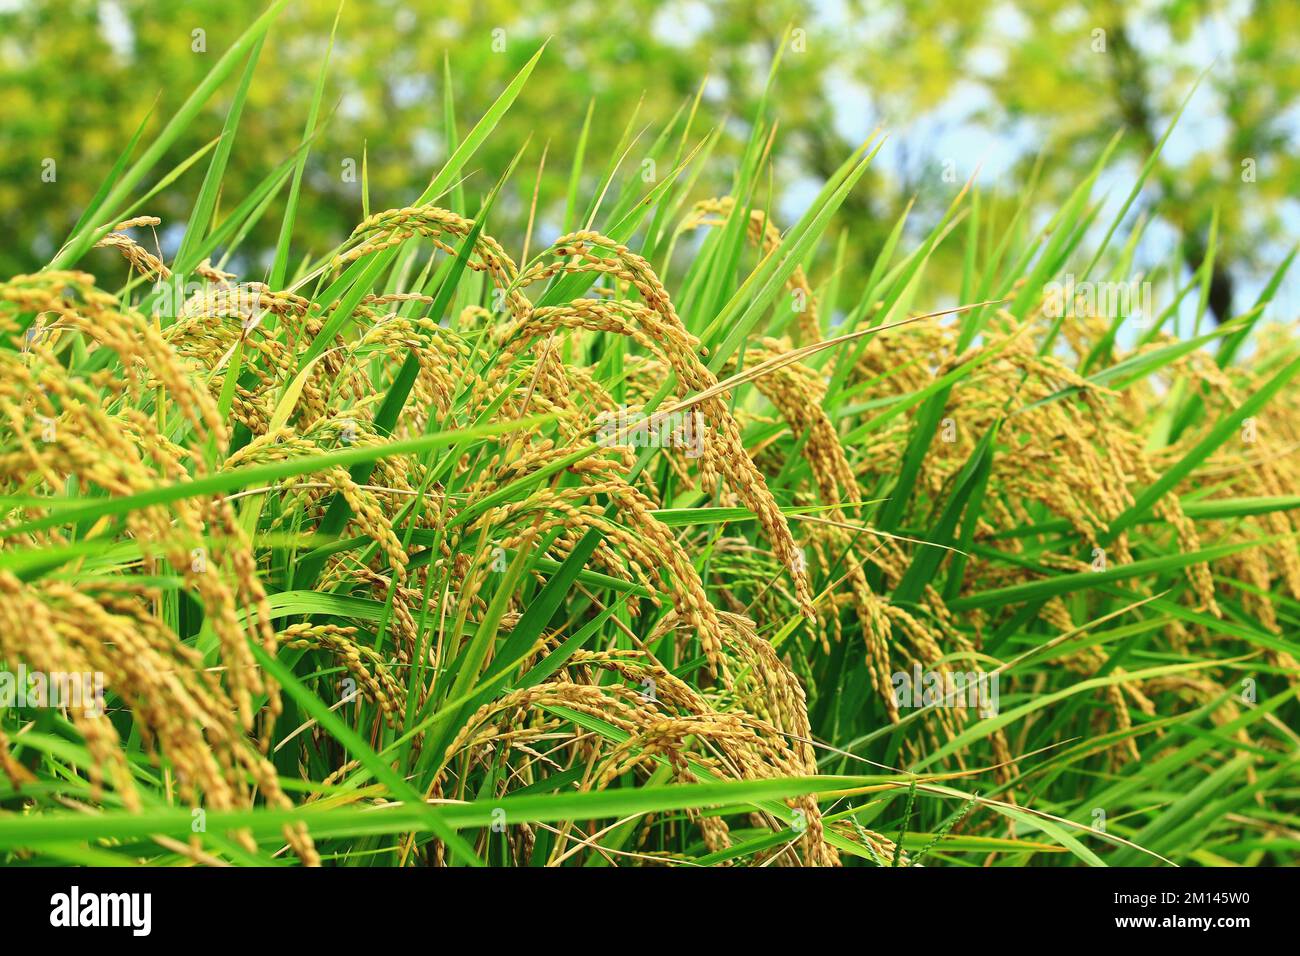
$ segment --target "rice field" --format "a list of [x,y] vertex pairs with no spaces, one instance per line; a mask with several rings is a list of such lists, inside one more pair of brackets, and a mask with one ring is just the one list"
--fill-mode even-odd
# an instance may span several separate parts
[[[723,144],[684,104],[674,123],[605,157],[585,156],[586,127],[550,149],[550,163],[573,162],[563,233],[552,242],[493,230],[502,185],[534,176],[526,162],[482,170],[475,153],[525,92],[540,49],[482,117],[463,117],[448,95],[441,123],[450,149],[433,175],[412,169],[408,204],[373,210],[363,167],[360,221],[337,248],[314,252],[295,243],[295,215],[314,201],[305,177],[327,65],[300,145],[247,196],[221,189],[272,8],[227,51],[177,114],[131,141],[69,237],[41,271],[0,279],[0,789],[0,860],[9,865],[888,867],[1281,865],[1300,849],[1299,642],[1300,340],[1269,306],[1294,252],[1250,309],[1217,325],[1205,313],[1214,252],[1176,300],[1149,302],[1131,255],[1143,222],[1128,215],[1152,166],[1142,169],[1117,217],[1104,219],[1096,182],[1113,160],[1107,151],[1043,225],[1022,200],[958,185],[942,221],[918,233],[903,215],[868,273],[852,266],[853,229],[832,233],[831,222],[879,153],[884,130],[846,157],[795,221],[781,221],[767,200],[780,92],[764,103],[726,189],[711,195],[698,172]],[[219,89],[233,95],[223,130],[177,169],[157,163]],[[194,198],[178,251],[163,261],[150,199],[186,187]],[[266,272],[235,274],[249,230],[279,217],[279,242]],[[963,250],[957,301],[935,294],[932,256],[941,245]]]

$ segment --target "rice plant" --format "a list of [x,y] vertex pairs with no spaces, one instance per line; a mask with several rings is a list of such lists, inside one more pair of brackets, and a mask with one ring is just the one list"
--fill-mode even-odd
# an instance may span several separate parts
[[[560,237],[493,236],[502,185],[531,176],[520,156],[508,169],[476,170],[474,155],[523,93],[540,51],[472,125],[445,100],[446,160],[427,183],[413,170],[409,202],[373,213],[363,167],[361,221],[342,244],[321,254],[295,244],[295,213],[313,200],[305,177],[328,65],[300,145],[248,195],[224,195],[221,183],[275,4],[215,64],[206,81],[151,140],[140,130],[46,268],[0,282],[0,652],[9,694],[0,722],[0,849],[7,864],[793,866],[1270,864],[1294,858],[1300,821],[1296,692],[1300,579],[1297,543],[1300,342],[1264,317],[1290,257],[1251,309],[1215,327],[1203,322],[1214,247],[1189,289],[1139,312],[1149,281],[1130,275],[1145,167],[1113,221],[1096,193],[1109,153],[1041,228],[1024,200],[958,187],[945,217],[919,236],[900,218],[869,274],[847,267],[854,233],[830,228],[884,141],[878,133],[844,161],[797,221],[781,223],[769,206],[770,144],[779,133],[779,59],[749,141],[715,195],[702,172],[722,141],[684,106],[674,123],[592,167],[580,132],[550,155],[572,157],[574,189]],[[174,170],[157,163],[210,98],[235,89],[221,135]],[[180,187],[194,190],[192,212],[170,262],[157,251],[150,198]],[[235,274],[249,230],[283,209],[270,268]],[[936,295],[930,263],[942,244],[964,250],[957,302]],[[653,159],[663,174],[647,182],[631,157]],[[1196,299],[1193,335],[1177,326]]]

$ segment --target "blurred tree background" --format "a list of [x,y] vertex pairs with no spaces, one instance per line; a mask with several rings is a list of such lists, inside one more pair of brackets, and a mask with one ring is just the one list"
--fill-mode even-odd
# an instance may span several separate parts
[[[364,153],[373,210],[405,204],[422,189],[443,159],[443,58],[449,63],[461,131],[467,129],[542,42],[550,45],[520,100],[479,154],[466,185],[470,209],[527,141],[525,156],[490,227],[517,256],[543,149],[536,240],[544,243],[559,233],[574,150],[590,101],[594,105],[585,187],[589,196],[629,121],[646,145],[703,86],[693,141],[720,127],[725,139],[743,142],[786,27],[799,31],[781,66],[774,103],[776,222],[787,226],[822,180],[878,125],[890,136],[869,177],[840,213],[853,255],[868,262],[910,200],[914,228],[926,230],[973,174],[993,213],[1008,216],[1024,196],[1045,212],[1084,176],[1111,137],[1121,133],[1116,174],[1101,182],[1118,203],[1200,73],[1211,67],[1169,143],[1136,213],[1152,220],[1136,267],[1149,268],[1178,248],[1191,269],[1200,264],[1217,209],[1219,245],[1210,304],[1217,317],[1249,305],[1247,297],[1288,251],[1300,224],[1300,56],[1300,5],[1291,0],[1202,0],[970,3],[965,0],[708,2],[673,0],[438,3],[428,0],[348,0],[339,16],[319,135],[313,144],[294,238],[296,254],[323,253],[343,239],[362,215],[360,174]],[[49,259],[142,119],[156,130],[265,4],[263,0],[0,0],[0,273],[32,271]],[[297,147],[337,10],[333,0],[295,0],[283,11],[261,54],[222,199],[230,207]],[[146,210],[162,217],[161,249],[173,252],[206,164],[199,163]],[[208,106],[206,116],[158,168],[168,170],[219,133],[234,80]],[[261,278],[279,225],[278,205],[263,220],[236,266],[246,278]],[[698,184],[701,198],[725,191],[738,153],[723,142]],[[641,174],[635,144],[622,168],[625,176]],[[1278,299],[1293,315],[1294,281]]]

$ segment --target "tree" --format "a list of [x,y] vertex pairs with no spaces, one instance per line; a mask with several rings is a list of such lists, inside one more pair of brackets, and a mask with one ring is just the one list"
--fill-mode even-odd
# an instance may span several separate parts
[[[312,146],[295,251],[320,253],[342,240],[360,217],[363,164],[374,208],[406,203],[447,152],[443,134],[444,57],[448,62],[462,131],[545,39],[550,45],[519,105],[505,120],[466,183],[470,206],[527,142],[523,165],[495,210],[496,230],[521,244],[540,155],[549,155],[539,186],[538,231],[559,230],[576,142],[590,100],[597,102],[584,185],[593,190],[626,125],[643,132],[624,163],[625,175],[638,173],[637,154],[706,80],[694,129],[744,139],[785,31],[795,30],[780,70],[774,169],[776,196],[805,180],[823,180],[876,124],[892,131],[879,162],[840,214],[853,235],[852,252],[868,265],[900,212],[915,195],[918,226],[934,222],[979,159],[960,144],[984,135],[1019,144],[1020,159],[984,188],[1017,196],[1040,150],[1045,153],[1040,201],[1049,205],[1071,188],[1116,129],[1136,165],[1150,154],[1199,72],[1220,54],[1144,196],[1147,210],[1177,233],[1188,266],[1199,268],[1216,208],[1220,224],[1209,302],[1219,319],[1231,313],[1235,290],[1276,263],[1300,179],[1295,124],[1300,71],[1286,43],[1300,29],[1300,9],[1284,0],[1254,0],[1245,14],[1223,0],[1145,2],[1024,0],[998,5],[935,0],[885,6],[850,0],[835,14],[804,0],[775,2],[523,4],[496,1],[456,7],[413,0],[343,5],[329,70],[323,127]],[[177,9],[135,0],[20,2],[0,15],[0,227],[10,239],[0,248],[0,270],[29,271],[47,260],[156,98],[150,123],[169,113],[249,20],[265,8],[262,0],[196,0]],[[262,52],[222,202],[230,206],[297,146],[337,8],[328,2],[289,4]],[[174,247],[194,194],[185,181],[150,204],[164,220],[163,248]],[[220,97],[159,169],[171,168],[217,135],[226,103]],[[249,248],[271,250],[279,217],[273,207],[250,240]],[[718,163],[700,182],[701,193],[725,191],[731,171]],[[264,267],[257,259],[237,264],[245,274]]]

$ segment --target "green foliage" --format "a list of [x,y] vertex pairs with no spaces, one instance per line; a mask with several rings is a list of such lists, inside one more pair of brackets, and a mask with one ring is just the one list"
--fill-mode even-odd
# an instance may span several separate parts
[[[1096,141],[1107,77],[1074,65],[1081,20],[1028,5],[1043,28],[1010,49],[1021,81],[999,95],[1015,109],[1056,113],[1076,160],[1042,166],[1049,188],[1024,196],[954,185],[921,227],[910,205],[867,223],[863,195],[880,188],[881,141],[835,143],[819,90],[842,69],[907,106],[933,107],[957,79],[953,62],[999,24],[971,5],[933,4],[877,33],[896,59],[840,58],[832,29],[776,28],[743,5],[719,5],[713,31],[679,45],[638,27],[641,4],[518,15],[510,4],[422,18],[380,5],[279,5],[239,18],[228,3],[191,11],[214,26],[200,55],[175,17],[130,13],[137,56],[76,72],[52,64],[106,57],[93,15],[76,6],[9,12],[40,44],[8,79],[26,125],[6,132],[21,167],[77,101],[96,111],[49,192],[8,174],[1,209],[24,208],[0,264],[47,260],[38,274],[0,284],[0,662],[90,661],[110,672],[106,717],[31,705],[0,713],[0,857],[12,862],[284,865],[287,859],[348,865],[720,864],[1019,865],[1267,864],[1293,859],[1300,810],[1295,733],[1300,579],[1295,551],[1298,340],[1261,320],[1291,261],[1285,257],[1257,304],[1183,342],[1132,312],[1052,311],[1047,286],[1063,275],[1121,281],[1145,223],[1101,213],[1100,184],[1125,145]],[[632,405],[637,418],[699,413],[709,424],[705,459],[600,437],[601,413]],[[155,265],[113,225],[157,208],[184,225],[171,268],[202,287],[199,300],[169,301]],[[990,711],[927,698],[910,708],[893,692],[912,671],[984,674],[1002,693]],[[806,146],[821,187],[783,230],[766,218],[788,143]],[[1201,316],[1240,222],[1213,195],[1198,275]],[[167,63],[165,99],[140,127],[138,61]],[[717,66],[729,97],[697,96],[696,60],[706,44],[733,53]],[[1125,184],[1131,204],[1156,177],[1174,198],[1165,160],[1154,154]],[[98,266],[123,250],[132,267],[116,286]],[[741,67],[770,34],[770,74]],[[396,26],[402,42],[379,59],[367,42]],[[1158,8],[1176,34],[1188,30],[1186,4]],[[202,264],[209,256],[243,270],[253,289]],[[1242,61],[1269,63],[1281,54],[1261,37]],[[238,290],[259,293],[244,313],[217,300]],[[633,113],[631,92],[654,76],[656,94]],[[334,178],[340,158],[357,159],[355,183]],[[729,202],[697,205],[718,178]],[[77,164],[110,171],[102,189]],[[99,291],[68,268],[100,271]],[[729,104],[748,124],[721,126]],[[506,49],[490,48],[499,14]]]
[[[409,202],[412,170],[431,169],[449,149],[438,103],[452,92],[463,115],[476,117],[547,37],[554,46],[528,87],[525,104],[483,146],[462,187],[477,195],[527,142],[526,164],[551,150],[538,187],[537,220],[544,238],[563,231],[578,130],[595,99],[614,121],[593,123],[585,144],[588,157],[619,154],[625,121],[633,133],[628,168],[638,168],[652,137],[698,89],[695,132],[718,131],[723,145],[698,174],[707,194],[727,192],[727,161],[748,138],[770,60],[788,26],[801,31],[782,68],[774,186],[778,196],[802,196],[809,181],[824,181],[877,123],[893,131],[885,159],[847,200],[830,235],[852,223],[854,263],[868,268],[906,204],[918,200],[914,219],[930,227],[982,158],[998,170],[984,183],[1011,197],[1034,187],[1031,213],[1057,207],[1114,131],[1123,131],[1120,156],[1145,161],[1192,80],[1218,57],[1171,154],[1167,153],[1143,197],[1148,211],[1180,238],[1173,264],[1202,265],[1209,225],[1217,210],[1221,240],[1210,305],[1220,320],[1267,276],[1295,223],[1290,201],[1300,183],[1293,123],[1300,83],[1289,42],[1300,15],[1286,3],[1090,2],[910,3],[879,10],[853,0],[834,12],[806,2],[749,3],[485,4],[456,8],[414,0],[400,3],[293,3],[281,12],[249,93],[241,141],[220,181],[240,197],[294,152],[306,121],[318,138],[301,171],[314,202],[293,216],[300,250],[321,254],[342,240],[364,210],[362,167],[372,209]],[[1,12],[0,226],[11,239],[0,252],[0,273],[24,272],[46,262],[137,124],[171,116],[215,60],[263,10],[262,0],[187,2],[183,15],[139,0],[98,4],[23,0]],[[267,270],[282,240],[275,213],[253,223],[237,257],[242,274]],[[217,97],[167,150],[163,170],[210,142],[229,103]],[[510,181],[498,209],[498,234],[518,241],[532,205],[532,180]],[[190,206],[169,191],[151,210],[165,221],[161,242],[170,255]],[[940,247],[935,277],[955,297],[960,249]],[[994,234],[1010,225],[1015,204],[987,201],[982,214]],[[587,163],[583,192],[594,196],[597,170]],[[41,181],[46,158],[57,162],[57,182]],[[323,91],[312,82],[328,58],[330,75]],[[195,52],[194,30],[203,30],[203,52]],[[294,187],[275,198],[276,213]],[[336,16],[338,43],[328,48]]]

